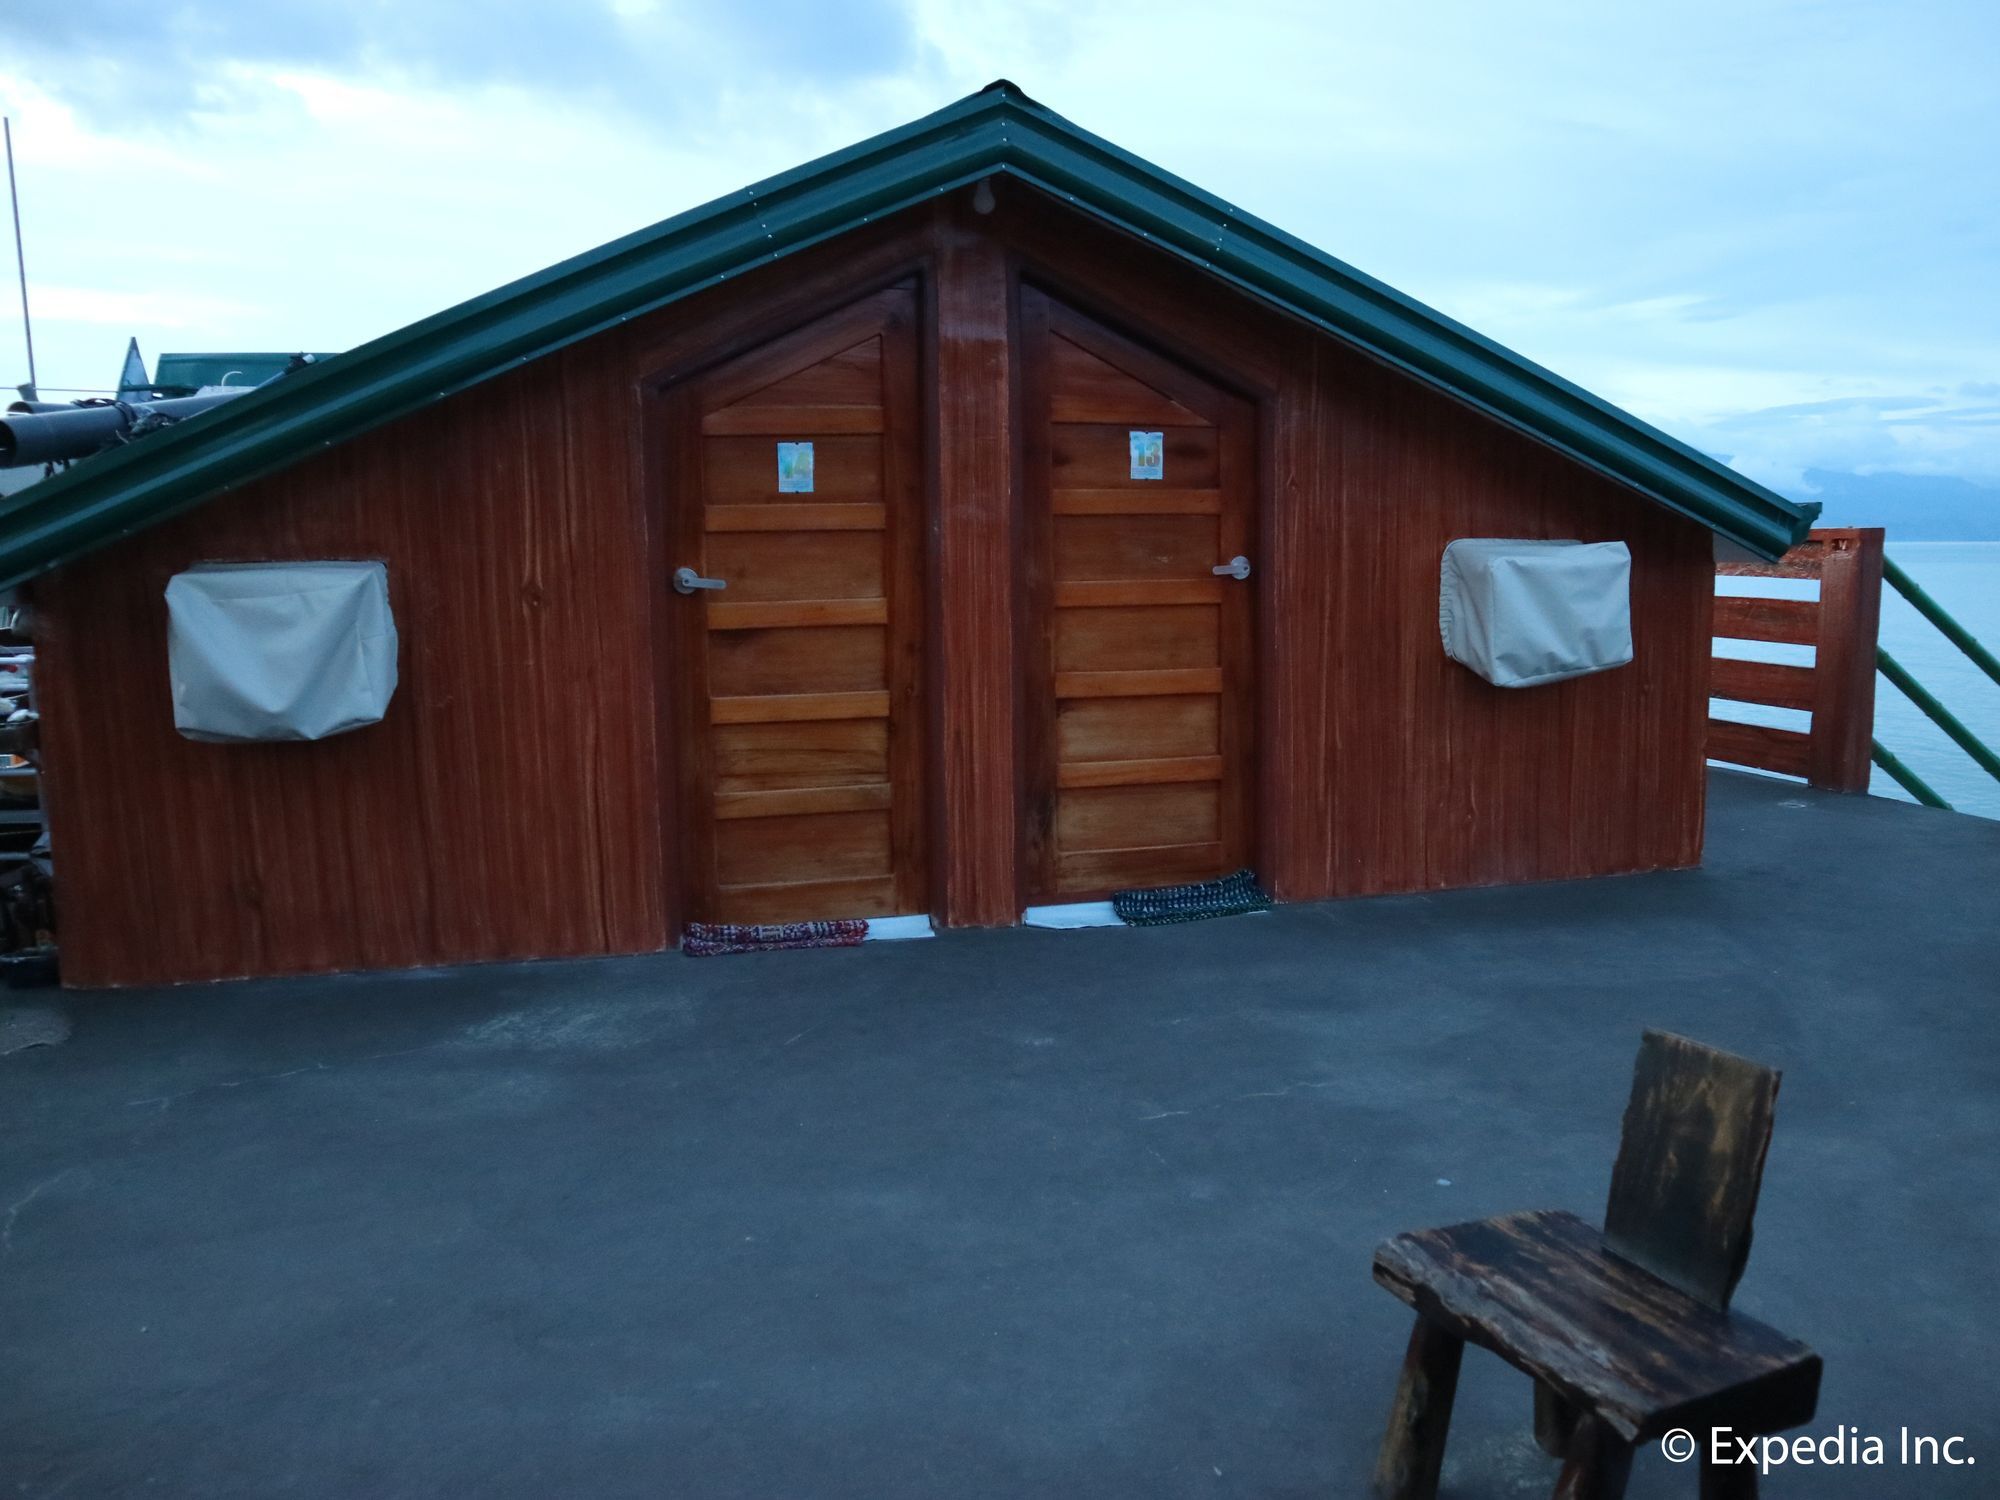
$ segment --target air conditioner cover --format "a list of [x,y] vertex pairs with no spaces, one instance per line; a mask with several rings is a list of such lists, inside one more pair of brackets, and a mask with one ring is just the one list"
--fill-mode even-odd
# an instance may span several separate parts
[[175,726],[184,737],[207,741],[318,740],[381,720],[397,684],[398,638],[389,603],[386,568],[381,562],[308,562],[277,564],[209,564],[175,575],[167,585],[169,669]]
[[1478,538],[1453,540],[1443,554],[1438,606],[1445,653],[1496,686],[1515,688],[1556,682],[1628,664],[1633,658],[1630,612],[1630,551],[1623,542],[1589,543]]

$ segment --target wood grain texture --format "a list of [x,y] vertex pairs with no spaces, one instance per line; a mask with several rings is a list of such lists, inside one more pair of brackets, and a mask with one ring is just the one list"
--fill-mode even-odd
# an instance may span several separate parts
[[[676,475],[665,498],[679,559],[728,586],[675,600],[677,648],[682,889],[689,918],[704,921],[807,921],[921,912],[928,903],[922,483],[915,287],[906,283],[860,299],[702,373],[665,398]],[[882,513],[881,530],[819,534],[808,521],[798,532],[710,530],[711,510],[801,512],[780,488],[779,442],[810,442],[815,452],[811,494],[827,486]],[[838,720],[839,732],[883,747],[879,758],[840,754],[813,760],[829,735],[825,720],[790,716],[801,698],[829,693],[880,704],[880,722]],[[755,724],[757,756],[788,768],[791,785],[738,790],[732,783],[746,728]],[[870,430],[866,462],[841,475],[842,433]],[[736,435],[759,425],[732,415],[744,411],[775,419],[749,447]],[[796,392],[841,397],[844,405],[798,404]],[[832,431],[797,424],[835,413]],[[820,904],[852,897],[851,909]]]
[[1620,1438],[1605,1419],[1592,1412],[1581,1416],[1569,1435],[1564,1465],[1553,1491],[1553,1500],[1623,1500],[1634,1456],[1634,1445]]
[[1061,761],[1059,781],[1063,788],[1126,786],[1168,783],[1212,783],[1221,780],[1225,767],[1220,755],[1199,754],[1190,756],[1147,759],[1082,759]]
[[1606,1247],[1712,1307],[1725,1309],[1748,1260],[1754,1216],[1773,1127],[1781,1075],[1778,1071],[1670,1033],[1649,1030],[1643,1035],[1604,1221]]
[[1534,1381],[1532,1403],[1533,1429],[1537,1444],[1551,1457],[1562,1458],[1566,1454],[1580,1415],[1576,1408],[1556,1393],[1545,1382]]
[[[1295,829],[1286,840],[1294,857],[1272,874],[1279,890],[1356,894],[1373,890],[1516,881],[1693,864],[1700,855],[1709,592],[1709,540],[1697,529],[1499,429],[1473,421],[1444,398],[1367,379],[1342,350],[1322,350],[1331,385],[1310,425],[1325,428],[1318,480],[1342,497],[1336,537],[1324,539],[1321,521],[1299,518],[1308,549],[1272,582],[1279,611],[1327,634],[1311,646],[1290,639],[1290,673],[1271,705],[1293,763],[1277,774],[1289,784],[1324,783],[1329,827],[1316,850]],[[1495,688],[1443,656],[1436,627],[1440,557],[1450,539],[1481,536],[1625,540],[1632,552],[1633,664],[1614,671],[1518,692]]]
[[[1220,875],[1251,862],[1255,834],[1249,789],[1254,772],[1254,581],[1217,578],[1213,566],[1252,548],[1258,495],[1250,409],[1197,374],[1029,286],[1021,290],[1025,534],[1023,764],[1027,811],[1022,866],[1030,904],[1097,899],[1118,887],[1155,886]],[[1169,755],[1153,740],[1152,705],[1200,703],[1207,711],[1168,724],[1185,748]],[[1133,478],[1132,434],[1161,433],[1163,478]],[[1095,724],[1094,743],[1082,744],[1062,726],[1080,714]],[[1187,733],[1198,723],[1210,738],[1186,748]],[[1142,696],[1148,686],[1174,693],[1165,701]]]
[[[1277,896],[1303,899],[1692,865],[1700,855],[1712,560],[1705,531],[1519,434],[1018,183],[1000,182],[989,218],[940,201],[759,269],[372,432],[37,581],[48,810],[63,865],[65,974],[75,984],[105,984],[655,949],[679,932],[680,779],[664,491],[671,478],[660,392],[901,279],[921,277],[927,438],[915,455],[927,494],[933,908],[944,921],[1010,923],[1019,911],[1022,787],[1017,720],[1018,348],[1011,301],[1020,273],[1088,316],[1211,378],[1256,408],[1255,863]],[[172,733],[163,673],[165,578],[196,560],[382,557],[403,634],[402,686],[384,724],[314,746],[194,746]],[[1444,659],[1436,637],[1437,566],[1445,543],[1462,534],[1624,540],[1632,547],[1635,663],[1618,671],[1516,694],[1490,688]],[[892,455],[853,395],[878,355],[862,338],[811,379],[744,389],[710,441],[737,497],[711,507],[710,533],[748,542],[812,531],[832,571],[852,563],[831,550],[890,523],[873,494]],[[1106,453],[1083,443],[1072,454],[1064,517],[1218,516],[1220,475],[1195,487],[1094,480]],[[811,693],[713,703],[713,722],[816,722],[873,711],[878,689],[817,684]],[[770,442],[808,415],[825,426],[827,489],[781,500],[762,491]],[[1104,375],[1077,361],[1075,425],[1105,426]],[[1144,685],[1154,696],[1213,693],[1206,666]],[[1190,431],[1165,393],[1147,414],[1162,431]],[[1066,686],[1113,704],[1117,690],[1073,673]]]
[[1714,632],[1717,637],[1793,644],[1814,645],[1818,643],[1820,611],[1816,600],[1730,596],[1715,600]]
[[1807,540],[1790,549],[1781,557],[1773,561],[1718,561],[1716,568],[1718,575],[1772,578],[1796,578],[1815,579],[1820,577],[1828,548],[1826,538],[1837,530],[1816,528]]
[[[58,572],[36,587],[46,629],[38,678],[50,718],[49,813],[63,858],[64,976],[75,985],[101,985],[653,949],[665,940],[646,540],[651,522],[633,475],[637,453],[629,381],[582,346],[333,450]],[[168,696],[163,591],[169,576],[201,560],[383,558],[401,636],[400,683],[383,722],[321,743],[270,745],[193,744],[174,733]]]
[[[238,490],[37,581],[39,678],[49,762],[42,791],[62,865],[65,982],[93,986],[656,950],[671,941],[681,919],[666,847],[677,842],[672,737],[660,734],[665,547],[658,504],[656,416],[645,394],[660,380],[743,350],[913,271],[927,252],[923,223],[875,228],[549,356]],[[197,561],[382,558],[401,635],[400,685],[383,722],[318,744],[195,745],[174,733],[166,683],[164,586],[169,577]]]
[[[1202,274],[1012,184],[1002,184],[994,224],[1038,284],[1075,308],[1225,382],[1258,404],[1257,711],[1258,873],[1281,899],[1309,899],[1689,866],[1700,861],[1713,566],[1711,537],[1699,526],[1380,363],[1246,299],[1223,297]],[[1442,656],[1437,625],[1438,572],[1444,545],[1461,535],[1623,540],[1632,548],[1635,660],[1628,668],[1518,693],[1492,688]]]
[[[888,598],[836,598],[822,597],[787,601],[708,601],[706,628],[711,631],[772,629],[782,627],[817,627],[839,625],[886,625],[891,622]],[[726,576],[718,565],[711,563],[719,576]],[[799,547],[802,560],[807,556],[807,548]],[[796,573],[791,581],[796,588]]]
[[1003,246],[941,206],[934,274],[934,350],[933,427],[937,501],[933,563],[935,648],[938,662],[935,726],[937,810],[941,855],[936,912],[949,925],[1012,925],[1023,908],[1018,884],[1015,611],[1018,583],[1013,268]]
[[1464,1349],[1464,1340],[1419,1316],[1415,1322],[1399,1377],[1384,1440],[1378,1454],[1371,1485],[1372,1500],[1436,1500]]
[[1057,582],[1054,587],[1054,604],[1057,609],[1158,604],[1195,604],[1219,606],[1226,602],[1226,591],[1233,583],[1210,577],[1178,579],[1142,579]]
[[897,906],[896,881],[883,875],[794,882],[776,885],[747,885],[727,889],[729,920],[747,923],[772,923],[793,920],[785,914],[802,910],[842,911],[861,918],[894,915]]
[[1709,721],[1705,754],[1725,762],[1804,778],[1811,764],[1811,739],[1809,734],[1794,730],[1717,719]]
[[1222,671],[1217,667],[1148,670],[1136,669],[1089,671],[1058,671],[1054,678],[1054,693],[1057,700],[1194,695],[1219,695],[1225,686]]
[[1814,668],[1718,656],[1712,663],[1710,689],[1713,697],[1811,712],[1817,695]]
[[1815,686],[1808,781],[1817,788],[1857,794],[1867,792],[1871,780],[1884,545],[1882,528],[1858,528],[1814,533],[1820,549],[1819,637],[1814,666]]
[[720,723],[712,736],[714,781],[717,794],[882,783],[888,781],[889,727],[885,701],[878,712],[853,718]]
[[1069,488],[1057,492],[1051,496],[1052,510],[1058,515],[1188,514],[1193,515],[1218,515],[1223,507],[1220,490],[1162,487],[1113,489]]
[[718,724],[775,723],[809,720],[876,719],[888,720],[890,697],[886,690],[761,696],[753,698],[711,697],[709,713],[710,722]]
[[702,432],[715,435],[757,435],[786,438],[795,433],[838,434],[868,434],[882,431],[882,420],[879,408],[856,406],[809,406],[737,405],[706,414],[702,421]]
[[716,532],[880,531],[886,527],[886,509],[878,504],[852,503],[799,504],[711,505],[709,531]]
[[1871,782],[1884,538],[1882,528],[1822,528],[1772,564],[1723,564],[1717,572],[1742,577],[1819,579],[1817,600],[1735,596],[1717,600],[1715,629],[1718,636],[1813,644],[1812,666],[1776,665],[1718,656],[1712,666],[1712,690],[1716,696],[1807,711],[1812,715],[1808,731],[1747,732],[1742,726],[1718,722],[1711,726],[1709,753],[1715,758],[1802,777],[1819,789],[1865,794]]
[[1719,1422],[1746,1434],[1782,1431],[1810,1420],[1816,1407],[1822,1361],[1811,1349],[1750,1318],[1713,1309],[1606,1250],[1598,1230],[1566,1212],[1532,1212],[1398,1236],[1377,1249],[1375,1280],[1446,1331],[1483,1347],[1546,1383],[1561,1397],[1595,1414],[1625,1443],[1648,1441],[1678,1426],[1699,1432]]

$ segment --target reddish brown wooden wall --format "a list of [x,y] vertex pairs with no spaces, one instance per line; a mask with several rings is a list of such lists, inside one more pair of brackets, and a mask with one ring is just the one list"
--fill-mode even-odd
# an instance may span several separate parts
[[[1011,921],[1019,889],[1013,597],[1003,554],[1018,522],[1010,279],[1024,273],[1259,402],[1265,475],[1259,548],[1260,870],[1289,900],[1692,864],[1699,857],[1712,561],[1706,532],[1433,392],[1028,194],[1009,190],[991,219],[940,204],[772,268],[519,370],[59,571],[36,585],[47,792],[57,850],[66,977],[90,985],[659,948],[679,925],[669,834],[672,736],[659,725],[664,574],[652,380],[720,358],[912,270],[925,277],[933,399],[931,598],[935,601],[934,909],[954,922]],[[385,557],[403,643],[401,688],[383,724],[316,745],[198,746],[175,735],[167,699],[162,591],[171,573],[202,559]],[[1625,539],[1634,549],[1634,666],[1529,692],[1492,689],[1442,657],[1436,623],[1437,564],[1445,542],[1464,534]]]
[[[567,354],[362,442],[344,446],[67,569],[38,584],[50,818],[61,856],[62,943],[68,979],[93,984],[645,948],[663,932],[644,548],[645,521],[628,478],[628,406],[583,358]],[[173,732],[166,680],[162,591],[170,574],[201,559],[386,557],[401,638],[400,684],[385,721],[361,732],[309,745],[225,746],[188,743]]]
[[[1033,275],[1081,304],[1236,382],[1264,407],[1265,494],[1260,543],[1261,873],[1281,898],[1298,900],[1625,872],[1696,864],[1701,854],[1712,544],[1706,530],[1332,339],[1214,290],[1196,269],[1158,257],[1141,273],[1127,241],[1034,199],[1003,198],[1002,228]],[[1633,551],[1634,664],[1612,672],[1527,691],[1492,688],[1442,655],[1437,614],[1439,560],[1450,539],[1477,535],[1627,541]]]
[[[1335,416],[1310,491],[1333,508],[1302,524],[1331,528],[1324,580],[1294,578],[1297,614],[1323,620],[1330,650],[1296,655],[1281,702],[1325,725],[1291,731],[1294,819],[1325,837],[1293,839],[1278,883],[1289,891],[1332,895],[1552,878],[1696,863],[1701,845],[1707,654],[1698,644],[1712,596],[1710,540],[1704,532],[1497,429],[1471,423],[1440,397],[1415,398],[1381,373],[1326,345],[1315,362]],[[1468,535],[1624,540],[1631,546],[1634,664],[1621,670],[1528,690],[1496,689],[1445,658],[1438,639],[1438,561],[1447,542]]]

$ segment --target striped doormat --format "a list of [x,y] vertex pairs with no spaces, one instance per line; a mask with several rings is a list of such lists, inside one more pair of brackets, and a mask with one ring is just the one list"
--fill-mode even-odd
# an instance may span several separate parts
[[1117,916],[1129,925],[1161,925],[1268,910],[1273,902],[1258,886],[1253,872],[1248,867],[1226,876],[1203,882],[1151,889],[1114,892],[1111,903]]
[[867,932],[867,922],[863,918],[761,925],[688,922],[681,949],[688,956],[699,957],[767,951],[854,946],[861,944]]

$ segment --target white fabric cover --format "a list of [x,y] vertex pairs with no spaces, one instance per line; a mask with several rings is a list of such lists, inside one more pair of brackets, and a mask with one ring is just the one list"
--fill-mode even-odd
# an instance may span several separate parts
[[1551,683],[1628,664],[1633,656],[1630,616],[1630,554],[1627,544],[1462,538],[1447,545],[1442,561],[1439,612],[1445,653],[1499,687],[1522,687]]
[[379,562],[314,562],[310,563],[203,565],[172,577],[165,592],[169,613],[169,669],[176,728],[187,738],[211,741],[319,740],[381,720],[397,683],[397,634],[390,609],[385,565]]

